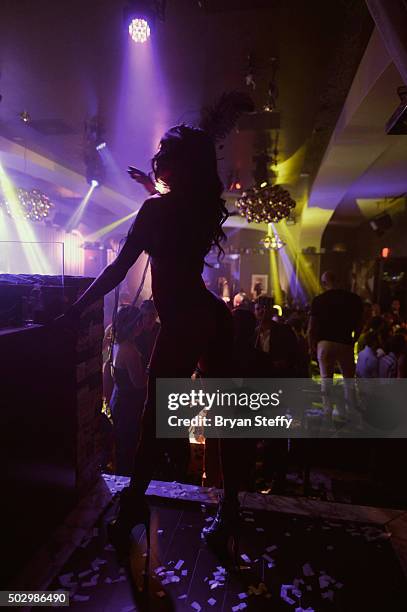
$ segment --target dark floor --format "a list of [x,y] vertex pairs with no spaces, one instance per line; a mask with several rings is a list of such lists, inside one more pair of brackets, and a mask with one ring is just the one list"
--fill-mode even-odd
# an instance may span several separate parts
[[351,522],[331,521],[266,511],[243,511],[240,541],[241,567],[239,572],[227,571],[200,539],[200,531],[215,511],[195,502],[154,498],[149,499],[153,511],[151,528],[152,548],[148,596],[143,598],[137,588],[143,581],[145,542],[143,534],[133,548],[132,561],[137,603],[132,597],[131,581],[117,563],[114,550],[107,542],[105,524],[115,512],[115,502],[110,506],[85,542],[74,553],[49,589],[65,588],[71,591],[71,610],[102,612],[129,612],[133,610],[234,610],[270,610],[371,612],[406,611],[407,585],[386,533],[381,527]]

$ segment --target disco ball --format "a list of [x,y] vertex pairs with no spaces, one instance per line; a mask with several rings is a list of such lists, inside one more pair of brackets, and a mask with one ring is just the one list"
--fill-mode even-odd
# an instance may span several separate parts
[[263,187],[253,187],[245,191],[240,198],[237,199],[236,206],[241,216],[245,217],[249,223],[253,222],[260,223],[276,223],[288,217],[297,204],[287,190],[278,185],[270,186],[266,185]]
[[44,193],[37,189],[28,190],[17,188],[15,192],[18,199],[18,204],[14,203],[13,205],[5,199],[0,200],[0,206],[6,213],[8,215],[13,218],[23,217],[31,221],[39,222],[44,220],[49,217],[55,206]]
[[145,43],[150,36],[150,28],[148,23],[145,19],[139,18],[134,18],[129,25],[129,34],[135,43]]

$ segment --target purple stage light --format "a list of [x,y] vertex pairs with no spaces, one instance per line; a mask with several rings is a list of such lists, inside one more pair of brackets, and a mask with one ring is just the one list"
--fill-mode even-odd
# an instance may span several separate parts
[[150,28],[148,23],[145,19],[141,18],[134,18],[129,25],[129,34],[135,43],[145,43],[150,36]]

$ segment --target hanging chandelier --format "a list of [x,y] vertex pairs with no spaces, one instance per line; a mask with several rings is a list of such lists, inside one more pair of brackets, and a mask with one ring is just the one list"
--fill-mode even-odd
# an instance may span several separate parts
[[261,243],[265,249],[270,250],[277,251],[284,247],[287,244],[282,240],[281,240],[279,236],[275,234],[269,235],[268,234],[260,241],[260,245]]
[[288,217],[297,204],[288,191],[279,185],[266,185],[262,187],[253,187],[246,190],[236,202],[236,206],[241,216],[245,217],[249,223],[253,222],[260,223],[276,223]]
[[33,189],[29,191],[18,187],[15,191],[18,201],[17,206],[10,203],[5,199],[0,200],[0,207],[3,208],[8,215],[13,218],[23,217],[31,221],[41,221],[49,217],[54,205],[44,193],[36,189]]

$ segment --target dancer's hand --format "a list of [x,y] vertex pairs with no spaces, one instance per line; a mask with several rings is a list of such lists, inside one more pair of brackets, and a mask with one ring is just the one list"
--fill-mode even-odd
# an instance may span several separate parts
[[132,179],[141,184],[150,194],[156,193],[156,190],[154,184],[151,179],[149,175],[138,169],[132,166],[129,166],[127,171]]

